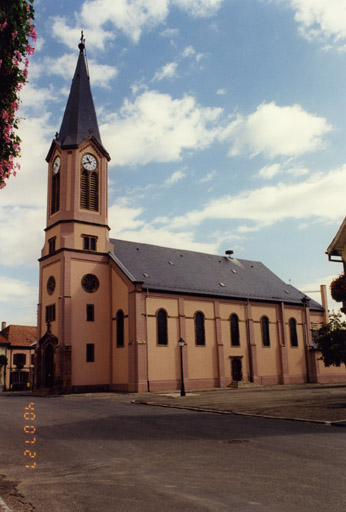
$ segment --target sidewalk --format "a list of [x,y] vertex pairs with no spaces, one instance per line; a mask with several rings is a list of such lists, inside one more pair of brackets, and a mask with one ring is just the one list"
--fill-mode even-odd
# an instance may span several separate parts
[[133,402],[155,406],[173,407],[222,413],[229,413],[265,417],[269,417],[326,423],[341,426],[346,426],[346,384],[305,384],[307,385],[284,386],[267,386],[251,388],[229,389],[216,389],[212,390],[187,392],[187,396],[181,397],[179,392],[165,393],[149,393],[137,394],[133,396]]

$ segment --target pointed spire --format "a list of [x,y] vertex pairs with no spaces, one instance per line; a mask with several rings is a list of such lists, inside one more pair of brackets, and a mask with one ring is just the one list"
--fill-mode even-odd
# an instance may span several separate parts
[[91,92],[87,63],[85,53],[85,40],[82,31],[81,41],[78,45],[80,52],[67,103],[59,134],[56,140],[62,147],[71,146],[76,146],[92,135],[102,145],[95,109]]

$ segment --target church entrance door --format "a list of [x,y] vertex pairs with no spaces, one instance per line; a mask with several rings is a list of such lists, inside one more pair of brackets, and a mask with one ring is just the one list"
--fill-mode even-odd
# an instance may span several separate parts
[[44,358],[45,380],[45,388],[49,388],[53,387],[54,383],[54,350],[53,345],[49,343],[45,348],[44,353]]
[[238,382],[242,380],[242,362],[240,358],[232,358],[232,363],[231,361],[232,369],[232,380]]

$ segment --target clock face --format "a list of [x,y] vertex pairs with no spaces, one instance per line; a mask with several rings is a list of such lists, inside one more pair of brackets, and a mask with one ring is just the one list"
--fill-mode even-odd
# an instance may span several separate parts
[[85,169],[91,171],[95,170],[97,166],[97,161],[95,157],[93,155],[89,154],[85,154],[82,158],[82,164]]
[[54,161],[53,164],[53,171],[56,175],[58,173],[60,169],[61,161],[59,156],[57,156]]

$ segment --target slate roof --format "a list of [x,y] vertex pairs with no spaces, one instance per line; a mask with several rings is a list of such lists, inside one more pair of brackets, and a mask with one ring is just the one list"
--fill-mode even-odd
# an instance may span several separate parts
[[5,339],[11,346],[24,347],[30,347],[33,343],[37,341],[37,327],[35,326],[10,325],[0,332],[0,337]]
[[89,130],[92,130],[92,134],[98,142],[102,145],[95,109],[90,86],[90,82],[84,50],[84,44],[79,44],[80,52],[67,103],[60,131],[57,138],[57,142],[63,147],[70,146],[77,146],[89,137],[91,133]]
[[[110,255],[132,282],[143,282],[143,288],[157,291],[235,298],[291,303],[302,305],[302,300],[307,296],[292,286],[285,283],[265,266],[260,262],[207,254],[184,250],[174,249],[147,244],[111,239],[111,242],[114,246],[114,252]],[[323,311],[323,307],[311,299],[310,309]]]

